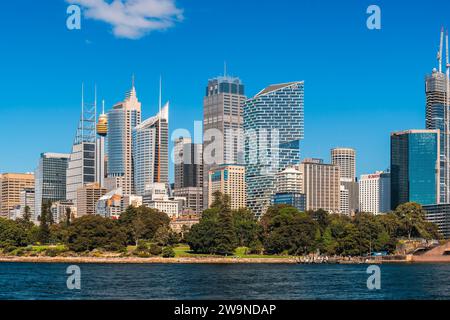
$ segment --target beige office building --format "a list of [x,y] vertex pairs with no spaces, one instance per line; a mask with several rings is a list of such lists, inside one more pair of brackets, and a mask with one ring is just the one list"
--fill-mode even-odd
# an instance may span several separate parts
[[298,169],[301,173],[303,178],[302,193],[306,193],[306,210],[315,210],[322,209],[327,211],[330,213],[340,213],[340,177],[339,166],[331,164],[326,164],[320,159],[305,159],[298,167]]
[[241,165],[222,165],[209,170],[208,181],[208,206],[211,206],[214,200],[213,194],[217,191],[230,196],[231,204],[231,208],[235,210],[246,207],[246,197],[245,174],[245,167]]
[[20,192],[26,188],[34,188],[35,183],[34,180],[34,174],[30,173],[23,174],[19,173],[7,173],[3,174],[0,174],[0,217],[8,217],[11,210],[20,205]]
[[107,193],[107,189],[102,187],[97,183],[91,183],[93,184],[88,184],[82,187],[77,190],[77,217],[83,217],[81,216],[96,214],[97,203],[101,197]]

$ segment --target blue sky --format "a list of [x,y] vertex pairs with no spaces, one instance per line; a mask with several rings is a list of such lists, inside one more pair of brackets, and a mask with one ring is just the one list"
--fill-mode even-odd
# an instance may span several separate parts
[[[247,95],[252,96],[269,84],[299,80],[305,80],[305,139],[302,143],[302,156],[329,159],[330,148],[337,146],[355,147],[358,153],[358,174],[384,169],[389,166],[389,138],[392,131],[424,127],[424,77],[435,66],[441,24],[450,26],[450,3],[446,0],[423,1],[391,0],[357,0],[335,1],[299,0],[240,0],[218,1],[212,0],[176,1],[176,7],[181,10],[183,18],[177,16],[171,27],[163,31],[153,31],[137,39],[128,39],[120,36],[111,24],[95,19],[82,18],[82,30],[69,31],[66,26],[68,4],[63,0],[21,1],[4,1],[0,13],[0,33],[3,45],[0,55],[0,113],[1,117],[0,172],[34,171],[40,152],[69,152],[80,113],[80,86],[84,80],[88,91],[97,82],[100,99],[104,97],[108,108],[123,98],[131,83],[131,74],[135,74],[138,95],[143,104],[143,116],[148,117],[157,112],[159,74],[163,76],[163,100],[171,100],[170,127],[192,129],[195,120],[202,120],[202,104],[207,79],[223,73],[223,62],[227,61],[229,73],[239,77],[245,82]],[[373,31],[366,29],[366,8],[372,4],[380,5],[382,12],[382,29]]]

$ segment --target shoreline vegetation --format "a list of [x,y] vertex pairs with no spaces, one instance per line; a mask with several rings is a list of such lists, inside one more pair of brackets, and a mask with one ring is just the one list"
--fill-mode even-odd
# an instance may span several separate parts
[[229,197],[215,192],[211,208],[204,211],[198,224],[177,232],[171,230],[169,217],[165,213],[144,206],[127,208],[116,221],[93,214],[73,219],[70,211],[66,212],[66,220],[57,224],[52,221],[51,203],[43,203],[39,226],[31,222],[28,217],[16,221],[0,218],[0,262],[120,263],[214,263],[218,264],[245,263],[266,263],[311,264],[334,263],[345,264],[411,262],[450,262],[450,247],[446,246],[435,224],[426,221],[424,209],[417,203],[402,204],[395,211],[382,215],[359,213],[352,217],[329,213],[323,210],[302,212],[288,205],[277,205],[269,207],[265,215],[258,221],[248,209],[231,210]]

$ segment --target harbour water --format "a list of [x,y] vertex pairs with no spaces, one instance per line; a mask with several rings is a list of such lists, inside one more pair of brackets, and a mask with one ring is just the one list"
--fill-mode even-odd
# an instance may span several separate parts
[[23,263],[0,263],[0,299],[54,300],[77,299],[152,299],[181,299],[185,300],[210,299],[281,299],[285,300],[312,299],[340,300],[349,299],[450,299],[450,264],[401,264],[381,265],[381,290],[371,290],[367,289],[367,280],[370,275],[366,273],[367,265],[268,265],[264,264],[214,265],[139,264],[87,264],[79,265],[81,272],[81,290],[71,290],[67,289],[67,264]]

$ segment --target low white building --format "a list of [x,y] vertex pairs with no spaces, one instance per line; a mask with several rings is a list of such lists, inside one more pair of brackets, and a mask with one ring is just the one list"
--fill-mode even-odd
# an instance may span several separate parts
[[166,185],[163,183],[155,183],[146,186],[146,190],[143,196],[143,205],[151,208],[156,209],[167,214],[171,218],[178,218],[183,208],[183,200],[185,203],[186,199],[182,199],[178,197],[175,199],[168,196]]

